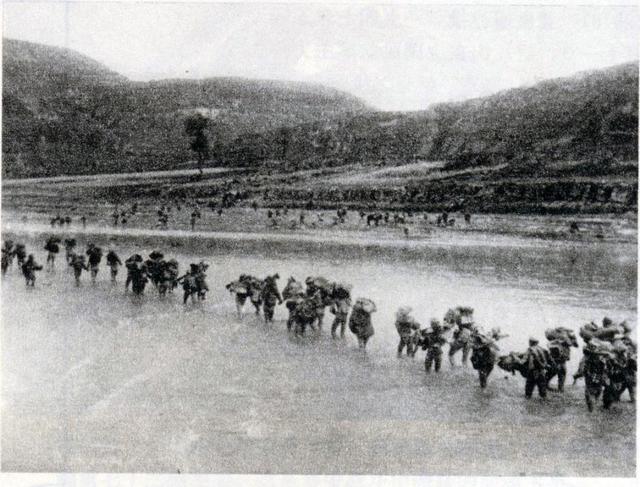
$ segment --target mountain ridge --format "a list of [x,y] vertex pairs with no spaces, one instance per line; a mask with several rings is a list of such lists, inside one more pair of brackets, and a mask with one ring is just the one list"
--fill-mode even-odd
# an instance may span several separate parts
[[264,167],[292,170],[356,164],[392,165],[423,160],[444,160],[448,169],[505,165],[505,175],[544,176],[548,161],[580,160],[594,168],[591,173],[606,175],[609,161],[637,161],[638,61],[544,81],[525,87],[507,89],[486,97],[434,105],[419,111],[375,111],[353,95],[314,83],[234,77],[131,81],[92,59],[69,50],[5,38],[3,54],[3,175],[12,177],[170,169],[188,163],[193,157],[182,128],[184,118],[199,111],[212,120],[208,131],[213,165]]

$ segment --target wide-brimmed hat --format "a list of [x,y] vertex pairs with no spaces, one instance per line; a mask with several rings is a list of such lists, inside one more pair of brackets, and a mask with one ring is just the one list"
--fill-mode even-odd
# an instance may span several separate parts
[[410,306],[403,306],[399,308],[398,309],[396,313],[396,317],[400,318],[401,317],[405,317],[409,315],[413,310]]

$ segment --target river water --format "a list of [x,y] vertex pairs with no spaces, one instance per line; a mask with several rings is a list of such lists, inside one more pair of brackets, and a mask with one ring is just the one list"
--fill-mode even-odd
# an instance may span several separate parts
[[[635,475],[635,409],[626,396],[609,411],[585,411],[582,382],[544,401],[523,399],[524,380],[495,369],[486,390],[480,390],[473,370],[444,364],[441,374],[424,374],[422,351],[414,360],[394,357],[397,337],[392,318],[398,306],[409,305],[423,325],[455,305],[473,306],[477,322],[487,328],[499,326],[510,335],[499,343],[504,352],[525,350],[530,335],[544,341],[545,328],[562,325],[578,329],[581,324],[607,316],[637,325],[637,256],[634,244],[573,243],[504,237],[447,241],[379,243],[325,239],[249,238],[239,235],[189,237],[177,233],[162,238],[153,232],[96,232],[91,241],[113,244],[122,257],[159,246],[186,268],[189,262],[208,261],[210,294],[204,305],[183,307],[177,295],[161,301],[151,287],[142,301],[124,293],[122,280],[112,287],[104,268],[95,287],[86,275],[79,290],[60,258],[55,272],[41,272],[35,290],[26,290],[17,269],[12,269],[2,282],[2,466],[4,470],[55,471],[270,473],[344,474],[353,473],[455,475]],[[353,336],[332,342],[326,328],[320,337],[310,336],[301,341],[288,336],[284,324],[286,309],[278,307],[274,324],[267,327],[248,310],[242,320],[236,319],[234,302],[223,286],[243,272],[262,276],[278,272],[283,286],[288,276],[320,275],[354,284],[353,297],[370,297],[379,308],[372,318],[376,332],[365,355],[358,350]],[[22,236],[31,248],[42,249],[41,228]],[[581,352],[575,348],[569,368],[575,371]],[[82,249],[90,237],[78,235]],[[44,251],[36,251],[37,258],[43,263]]]

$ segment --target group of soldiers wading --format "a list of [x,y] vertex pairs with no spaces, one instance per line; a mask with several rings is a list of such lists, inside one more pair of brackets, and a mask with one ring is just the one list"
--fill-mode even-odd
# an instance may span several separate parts
[[[395,325],[400,337],[397,352],[400,357],[404,350],[412,358],[420,347],[426,351],[425,366],[427,373],[433,368],[438,372],[442,364],[443,347],[450,335],[449,360],[453,367],[456,353],[462,351],[462,363],[466,364],[470,352],[472,367],[478,371],[480,386],[484,388],[495,365],[512,374],[519,373],[525,380],[525,396],[530,399],[536,387],[541,398],[545,398],[551,380],[557,377],[557,392],[563,392],[572,348],[578,346],[578,340],[573,330],[564,327],[550,328],[544,332],[549,345],[544,349],[536,338],[530,337],[527,351],[499,355],[498,341],[505,337],[497,327],[486,333],[473,322],[473,309],[465,307],[458,307],[447,312],[442,323],[434,319],[428,328],[423,328],[411,315],[411,308],[405,307],[398,309]],[[583,356],[577,372],[574,376],[574,382],[583,377],[585,381],[585,398],[588,409],[592,411],[596,401],[602,396],[604,409],[608,409],[613,402],[619,401],[624,391],[628,390],[631,401],[635,403],[635,394],[637,363],[637,345],[632,338],[632,330],[626,322],[616,324],[610,319],[605,317],[601,327],[591,322],[580,328],[580,336],[584,341]]]
[[[113,248],[109,248],[105,256],[102,248],[92,243],[88,244],[85,253],[77,252],[77,241],[73,238],[66,238],[64,242],[66,262],[72,271],[76,286],[80,286],[83,271],[89,271],[91,278],[91,282],[95,284],[104,256],[110,270],[111,282],[115,284],[120,267],[124,265],[127,272],[125,290],[131,289],[135,295],[142,295],[148,282],[152,283],[161,296],[171,293],[181,283],[184,293],[183,300],[185,304],[190,297],[193,302],[204,300],[209,289],[206,280],[206,272],[209,266],[203,261],[191,264],[189,271],[179,277],[179,265],[176,259],[165,260],[163,253],[154,249],[145,260],[140,254],[133,254],[123,264],[119,256]],[[33,254],[27,255],[25,244],[20,243],[14,244],[10,239],[2,243],[2,276],[6,273],[15,258],[25,278],[28,287],[34,287],[36,278],[36,272],[44,268],[35,261]],[[52,272],[55,268],[56,257],[60,252],[61,239],[52,235],[45,242],[44,249],[47,253],[46,268]]]
[[36,262],[33,254],[27,255],[26,246],[20,242],[15,244],[10,239],[3,242],[1,249],[1,272],[3,277],[12,265],[15,258],[16,259],[18,268],[21,270],[25,278],[27,287],[34,287],[36,276],[35,272],[44,268]]
[[285,304],[288,311],[287,330],[297,336],[304,336],[308,327],[315,332],[321,331],[327,306],[334,317],[330,332],[333,338],[344,337],[350,310],[351,316],[348,321],[349,330],[357,337],[360,348],[365,349],[369,338],[375,334],[370,315],[377,310],[375,304],[367,298],[358,298],[352,306],[351,295],[351,284],[332,282],[322,277],[308,277],[303,283],[290,276],[281,294],[277,286],[278,274],[261,279],[243,273],[237,280],[227,284],[226,288],[235,295],[238,318],[241,319],[245,303],[250,300],[259,315],[261,308],[266,322],[272,322],[276,304]]
[[[525,397],[530,398],[537,387],[539,396],[545,398],[551,380],[557,376],[557,391],[563,392],[572,348],[578,347],[578,340],[573,330],[563,327],[547,329],[545,335],[549,343],[544,349],[533,336],[526,351],[499,355],[498,341],[506,337],[498,327],[486,332],[473,321],[473,308],[459,307],[448,310],[441,322],[433,318],[425,329],[413,316],[411,307],[400,307],[396,314],[395,326],[399,336],[397,351],[399,358],[404,352],[412,358],[420,348],[426,352],[424,365],[426,372],[440,372],[444,346],[449,343],[448,355],[451,366],[455,365],[455,355],[461,351],[463,366],[469,360],[478,374],[481,388],[486,387],[488,378],[495,366],[513,374],[519,373],[525,380]],[[225,286],[234,295],[239,320],[247,301],[251,301],[257,315],[262,311],[266,323],[272,323],[277,304],[285,304],[289,314],[286,322],[287,330],[297,336],[304,336],[308,327],[317,334],[322,330],[326,307],[335,316],[330,330],[333,338],[344,337],[346,326],[357,337],[359,348],[364,349],[374,332],[371,316],[376,310],[374,302],[366,298],[359,298],[352,304],[351,285],[327,280],[322,277],[308,277],[303,283],[290,276],[281,294],[278,288],[279,274],[274,274],[262,279],[246,274]],[[579,333],[585,344],[582,358],[573,383],[583,377],[585,381],[585,399],[590,412],[601,395],[604,409],[609,408],[627,390],[631,399],[635,401],[637,361],[637,346],[632,337],[632,330],[626,322],[616,323],[605,317],[601,326],[591,323],[582,326]],[[105,256],[111,275],[111,281],[115,283],[120,265],[125,265],[127,272],[125,290],[130,286],[135,295],[143,295],[147,282],[151,281],[161,296],[171,293],[181,283],[184,293],[182,302],[204,300],[209,289],[206,280],[206,262],[192,263],[185,275],[179,276],[179,265],[175,259],[166,260],[162,252],[155,250],[145,259],[139,254],[133,254],[123,264],[114,249],[110,248]],[[94,284],[103,258],[103,249],[90,242],[84,253],[78,253],[76,239],[64,239],[67,265],[72,269],[76,285],[80,285],[82,271],[89,271]],[[36,272],[43,269],[27,251],[25,245],[7,240],[2,243],[2,276],[6,273],[15,258],[29,288],[35,286]],[[53,271],[62,240],[53,236],[46,240],[44,248],[47,252],[47,269]]]

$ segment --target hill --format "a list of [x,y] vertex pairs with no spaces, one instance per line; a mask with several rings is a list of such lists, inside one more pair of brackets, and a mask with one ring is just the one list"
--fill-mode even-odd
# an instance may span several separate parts
[[506,165],[509,173],[544,175],[545,163],[564,160],[590,163],[589,173],[607,174],[607,163],[613,161],[637,161],[638,63],[631,63],[565,78],[546,81],[530,87],[514,89],[483,98],[457,103],[438,104],[423,112],[403,113],[376,112],[363,114],[347,119],[319,122],[245,139],[241,137],[229,144],[222,159],[233,165],[249,155],[258,160],[281,159],[294,168],[309,168],[350,163],[374,162],[391,165],[423,160],[446,161],[449,170],[491,165]]
[[202,80],[168,80],[148,83],[132,82],[93,60],[70,50],[14,40],[5,39],[3,53],[3,174],[12,177],[170,169],[190,160],[189,143],[183,132],[183,120],[192,113],[199,112],[213,119],[210,137],[216,145],[242,134],[267,131],[275,128],[343,117],[368,111],[365,104],[351,95],[318,85],[267,80],[249,80],[237,78],[217,78]]
[[[351,204],[361,207],[406,207],[436,209],[474,207],[480,211],[509,212],[618,212],[636,208],[638,144],[638,62],[630,63],[504,91],[491,96],[455,103],[442,103],[419,112],[374,112],[354,96],[318,85],[276,81],[229,78],[132,82],[87,57],[68,50],[6,39],[3,57],[3,175],[13,177],[165,170],[183,167],[193,158],[183,128],[184,118],[196,112],[210,118],[211,166],[249,167],[256,175],[249,187],[238,188],[259,194],[266,190],[265,203],[296,205],[313,200],[324,205]],[[198,191],[198,197],[214,196],[216,190],[204,184]]]

